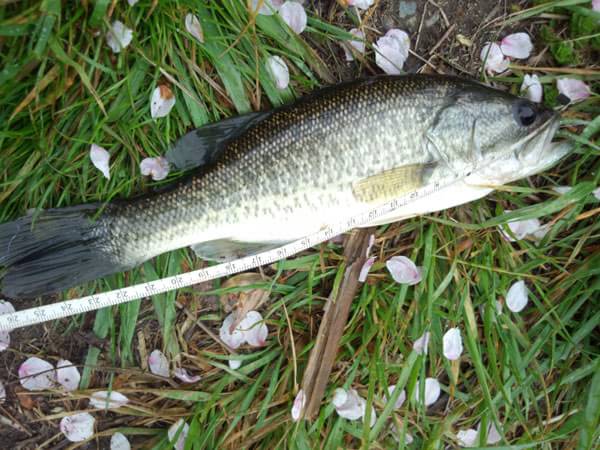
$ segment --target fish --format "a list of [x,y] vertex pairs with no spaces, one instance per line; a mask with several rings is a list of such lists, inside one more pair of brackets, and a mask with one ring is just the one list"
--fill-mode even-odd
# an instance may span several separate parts
[[167,153],[167,159],[178,168],[188,170],[190,175],[161,191],[118,201],[41,210],[0,225],[0,266],[5,267],[0,289],[6,297],[19,299],[55,293],[107,275],[131,269],[160,254],[191,246],[198,256],[206,260],[225,261],[271,249],[303,237],[407,193],[452,178],[455,182],[375,219],[365,226],[380,225],[460,205],[483,197],[501,185],[529,176],[551,167],[571,151],[571,144],[552,141],[560,123],[560,115],[551,109],[472,80],[452,76],[407,74],[395,76],[378,76],[322,88],[285,106],[230,118],[198,128],[181,137]]

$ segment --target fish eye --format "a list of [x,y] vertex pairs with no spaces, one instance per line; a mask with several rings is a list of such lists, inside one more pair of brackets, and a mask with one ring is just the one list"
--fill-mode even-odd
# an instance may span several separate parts
[[534,123],[537,117],[537,113],[533,105],[528,102],[524,101],[518,101],[513,107],[513,114],[514,118],[518,124],[524,127],[528,127]]

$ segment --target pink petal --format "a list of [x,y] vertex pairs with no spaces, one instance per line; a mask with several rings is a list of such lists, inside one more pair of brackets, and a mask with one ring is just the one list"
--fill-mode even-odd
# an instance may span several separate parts
[[228,362],[229,367],[233,370],[236,370],[240,368],[242,364],[242,361],[238,359],[229,359]]
[[366,255],[364,255],[368,258],[370,254],[370,252],[375,242],[375,235],[373,234],[372,233],[369,237],[369,243],[366,251]]
[[175,96],[169,87],[165,85],[160,85],[154,89],[151,98],[151,118],[159,118],[167,116],[170,112],[176,102]]
[[451,328],[444,334],[443,339],[443,353],[445,357],[449,360],[455,360],[459,359],[462,353],[463,349],[461,334],[459,328]]
[[529,57],[533,49],[533,45],[529,36],[527,33],[520,32],[509,35],[502,39],[500,46],[502,51],[505,56],[511,57],[519,59],[524,59]]
[[432,405],[434,403],[439,399],[441,392],[441,388],[439,383],[437,379],[433,378],[425,378],[425,387],[424,398],[420,397],[420,381],[416,382],[414,394],[415,398],[419,398],[419,401],[423,403],[426,406]]
[[557,80],[557,86],[559,93],[560,93],[568,97],[573,102],[585,99],[591,95],[591,91],[588,85],[582,81],[577,79],[566,78],[562,78]]
[[245,335],[240,331],[239,326],[232,332],[230,331],[232,326],[234,322],[234,317],[233,313],[227,316],[224,321],[220,329],[220,333],[219,334],[222,341],[227,345],[233,349],[237,349],[243,344],[245,343]]
[[283,0],[252,0],[251,4],[252,6],[252,11],[257,11],[259,3],[261,5],[259,11],[258,9],[258,14],[265,15],[273,15],[283,4]]
[[365,54],[365,34],[360,29],[354,28],[348,32],[359,39],[355,40],[344,41],[342,45],[345,55],[346,61],[350,61],[354,60],[353,54],[350,50],[350,46],[357,52],[361,54]]
[[354,389],[346,390],[339,388],[335,390],[332,402],[338,414],[338,415],[349,420],[357,420],[363,417],[365,410],[364,405],[361,401],[362,399]]
[[526,306],[528,302],[528,293],[527,288],[524,281],[523,280],[516,282],[510,287],[506,297],[506,303],[508,308],[513,312],[519,312],[523,310]]
[[117,432],[111,437],[110,446],[110,450],[130,450],[131,446],[126,436],[119,432]]
[[480,54],[480,59],[485,63],[484,67],[486,71],[490,74],[495,73],[502,73],[508,69],[509,61],[510,60],[506,59],[499,45],[495,43],[491,43],[487,42],[483,47]]
[[114,409],[122,407],[128,404],[129,400],[126,396],[116,391],[99,391],[92,394],[89,401],[90,407],[94,408],[103,409]]
[[289,72],[288,68],[286,64],[282,58],[278,56],[270,56],[267,60],[266,66],[268,71],[272,77],[275,82],[277,89],[282,90],[288,87],[289,81]]
[[421,268],[416,266],[410,259],[404,256],[395,256],[386,261],[386,266],[392,277],[397,283],[412,285],[419,283],[421,280]]
[[268,334],[268,329],[260,313],[256,311],[249,311],[240,323],[238,327],[242,332],[244,334],[245,340],[251,347],[261,347],[265,345]]
[[374,0],[347,0],[348,7],[349,6],[353,6],[359,9],[365,10],[372,6],[374,2]]
[[528,237],[533,237],[539,240],[550,230],[546,227],[542,226],[538,219],[534,218],[535,219],[530,219],[508,222],[507,226],[515,237],[510,236],[504,229],[502,224],[499,226],[500,232],[507,241],[512,242],[524,239]]
[[19,381],[25,390],[36,391],[50,389],[55,387],[56,379],[56,372],[53,365],[46,361],[36,357],[31,357],[21,364],[18,370]]
[[168,430],[168,438],[170,442],[173,442],[179,430],[179,434],[177,440],[174,445],[174,450],[184,450],[185,444],[186,439],[189,432],[189,424],[185,423],[183,419],[180,419],[172,425]]
[[204,43],[204,37],[203,32],[200,21],[199,21],[198,17],[190,13],[188,13],[185,17],[184,21],[186,30],[197,40],[201,43]]
[[367,259],[363,265],[359,274],[358,281],[361,282],[365,282],[368,274],[370,270],[376,259],[376,257],[371,257]]
[[140,168],[142,175],[146,176],[150,175],[154,181],[162,180],[166,178],[169,172],[169,162],[163,157],[156,157],[154,158],[144,158],[140,164]]
[[90,158],[94,166],[102,172],[106,179],[110,179],[109,167],[109,163],[110,155],[106,149],[95,144],[92,144],[90,150]]
[[376,53],[376,63],[386,74],[400,74],[402,70],[404,63],[409,56],[410,40],[408,36],[404,31],[396,29],[390,29],[383,37],[379,38],[374,46]]
[[461,447],[474,447],[478,439],[478,434],[476,430],[472,429],[466,430],[460,430],[456,436],[458,443]]
[[305,406],[306,400],[304,391],[301,388],[298,392],[294,400],[293,405],[291,412],[292,420],[295,422],[299,420],[302,411]]
[[133,35],[133,31],[125,26],[121,21],[116,20],[112,24],[109,30],[106,35],[106,39],[107,43],[114,53],[120,53],[122,49],[126,48],[130,44]]
[[87,412],[83,412],[69,416],[63,417],[59,426],[61,431],[70,442],[80,442],[89,439],[94,433],[94,426],[95,420],[93,416]]
[[427,354],[428,350],[428,346],[430,338],[430,332],[425,332],[422,336],[415,341],[413,345],[413,350],[418,354]]
[[530,100],[538,103],[542,101],[543,90],[540,82],[538,76],[534,74],[535,75],[525,75],[521,87],[520,91]]
[[[402,406],[406,399],[406,391],[403,389],[399,395],[399,396],[394,405],[394,409],[398,409]],[[390,385],[388,388],[388,398],[391,398],[396,387],[395,385]]]
[[186,369],[182,368],[176,368],[174,371],[174,376],[182,381],[182,382],[187,383],[195,383],[197,382],[202,378],[198,375],[192,376],[188,373]]
[[600,12],[600,0],[592,0],[592,9],[597,12]]
[[279,10],[279,13],[284,22],[296,33],[298,34],[302,33],[305,29],[307,24],[307,16],[303,6],[301,4],[294,1],[286,1]]
[[152,351],[148,358],[148,363],[151,373],[164,377],[169,377],[170,373],[169,362],[166,356],[160,351],[160,350],[156,349]]
[[77,367],[73,365],[70,361],[60,359],[57,364],[56,376],[58,383],[63,386],[66,391],[73,391],[78,389],[79,384],[81,376]]
[[0,404],[5,402],[6,398],[6,391],[3,383],[0,380]]

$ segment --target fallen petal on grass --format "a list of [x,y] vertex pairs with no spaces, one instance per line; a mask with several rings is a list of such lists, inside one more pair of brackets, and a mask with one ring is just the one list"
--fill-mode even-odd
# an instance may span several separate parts
[[169,163],[166,158],[162,157],[151,157],[145,158],[140,162],[140,170],[143,176],[150,176],[155,181],[159,181],[164,179],[168,176],[169,172]]
[[240,323],[238,327],[244,333],[246,342],[253,347],[261,347],[265,345],[268,334],[268,327],[264,322],[261,314],[256,311],[249,311]]
[[364,32],[357,28],[353,28],[348,32],[357,38],[357,40],[352,40],[346,41],[342,43],[342,47],[344,51],[346,61],[354,61],[354,55],[352,49],[356,52],[360,54],[365,54],[365,36]]
[[193,376],[188,373],[186,369],[179,367],[174,370],[174,376],[180,380],[185,383],[195,383],[201,380],[201,376],[199,375],[195,375]]
[[153,350],[148,358],[148,365],[151,373],[164,377],[169,377],[170,375],[169,361],[168,360],[164,353],[157,349]]
[[262,15],[272,15],[276,13],[279,8],[283,5],[283,0],[252,0],[251,3],[252,11],[256,12]]
[[483,47],[480,53],[480,58],[484,63],[484,69],[490,74],[496,74],[505,72],[508,68],[509,64],[509,60],[504,55],[499,45],[495,43],[488,42]]
[[376,259],[376,257],[371,257],[367,259],[363,265],[359,274],[358,281],[361,282],[365,282],[367,278],[368,274]]
[[277,56],[270,56],[267,60],[266,66],[274,81],[277,89],[282,90],[288,87],[289,81],[289,71],[287,66],[285,62],[281,57]]
[[54,388],[56,383],[56,372],[54,366],[50,363],[37,357],[31,357],[22,363],[18,370],[19,381],[24,389],[31,391],[39,391]]
[[530,36],[526,33],[520,32],[518,33],[510,34],[502,39],[500,46],[501,50],[504,55],[518,59],[524,59],[529,57],[533,49],[533,45]]
[[292,29],[295,33],[300,34],[305,30],[307,23],[307,17],[306,12],[304,8],[300,3],[293,1],[286,1],[279,10],[279,14],[284,22]]
[[430,332],[425,332],[422,336],[417,339],[413,344],[413,350],[418,354],[427,354],[430,337]]
[[462,339],[461,336],[460,329],[456,328],[451,328],[444,334],[443,339],[443,353],[445,357],[449,360],[455,360],[459,359],[463,351]]
[[155,88],[152,94],[150,107],[151,109],[151,118],[159,118],[164,117],[168,115],[175,104],[176,100],[174,94],[168,86],[164,85],[160,85]]
[[391,29],[373,45],[376,53],[375,58],[376,64],[387,74],[392,75],[401,73],[405,62],[409,55],[410,43],[410,39],[407,33],[401,30],[395,29]]
[[172,425],[168,430],[168,438],[171,443],[173,443],[177,435],[178,437],[174,444],[174,450],[184,450],[185,444],[189,430],[189,425],[182,420],[184,419],[180,419]]
[[417,381],[415,387],[415,391],[414,397],[426,406],[429,406],[433,404],[439,399],[441,392],[441,388],[439,383],[437,379],[433,378],[425,378],[424,394],[421,398],[420,387],[420,381]]
[[186,30],[197,40],[201,43],[204,43],[204,36],[200,21],[199,21],[198,17],[190,13],[188,13],[185,17],[184,21]]
[[[394,405],[394,409],[398,409],[402,406],[406,399],[406,391],[403,389],[399,395]],[[396,387],[396,385],[392,385],[388,386],[388,398],[391,398]]]
[[582,81],[577,79],[565,78],[561,78],[557,80],[557,84],[558,92],[568,97],[570,101],[574,102],[586,99],[591,95],[591,91],[588,85]]
[[70,442],[80,442],[89,439],[94,433],[94,427],[95,419],[91,414],[85,412],[63,417],[60,422],[60,430]]
[[372,6],[374,2],[374,0],[347,0],[348,7],[349,6],[353,6],[359,9],[365,10]]
[[81,377],[80,373],[77,367],[73,365],[70,361],[60,359],[57,364],[56,375],[57,382],[67,391],[73,391],[78,389],[79,384]]
[[295,422],[299,420],[302,411],[305,406],[306,400],[304,390],[300,389],[295,397],[291,411],[292,420]]
[[102,172],[105,178],[110,179],[110,174],[109,165],[110,155],[108,151],[102,147],[92,143],[90,150],[90,158],[93,164],[96,168]]
[[520,90],[522,95],[524,94],[528,99],[534,102],[538,103],[542,101],[543,91],[542,86],[537,75],[525,75]]
[[6,398],[6,390],[4,385],[0,380],[0,404],[5,402]]
[[[2,330],[0,333],[0,352],[6,350],[10,345],[10,332],[7,330]],[[4,300],[0,300],[0,315],[14,313],[15,311],[14,306],[9,302]]]
[[365,411],[361,399],[356,390],[352,389],[347,390],[340,388],[335,390],[332,402],[339,416],[349,420],[358,420],[363,417]]
[[111,437],[110,446],[110,450],[131,450],[131,445],[126,436],[119,432],[117,432]]
[[524,281],[522,280],[516,282],[510,287],[506,297],[506,303],[508,308],[513,312],[519,312],[523,310],[526,306],[528,302],[528,293],[527,288]]
[[106,39],[107,43],[114,53],[119,53],[131,43],[133,35],[133,31],[125,26],[121,21],[117,20],[112,23],[110,30],[106,33]]
[[460,430],[456,435],[458,443],[461,447],[471,447],[475,446],[478,439],[478,434],[476,430],[472,429],[468,429],[466,430]]
[[90,398],[89,402],[91,407],[99,409],[116,409],[124,406],[128,404],[129,400],[126,396],[116,391],[99,391],[93,393]]
[[392,277],[396,283],[412,285],[419,283],[422,277],[422,269],[416,266],[414,262],[405,256],[395,256],[386,261],[386,266]]
[[233,370],[236,370],[240,368],[242,364],[242,361],[237,359],[229,359],[228,362],[229,367]]

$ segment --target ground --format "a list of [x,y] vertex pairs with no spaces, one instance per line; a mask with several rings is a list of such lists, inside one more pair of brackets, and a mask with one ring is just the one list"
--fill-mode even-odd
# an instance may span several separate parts
[[[329,243],[261,271],[263,281],[256,284],[270,292],[260,309],[270,329],[267,346],[257,351],[243,347],[244,362],[240,370],[229,370],[227,352],[214,338],[226,313],[224,295],[238,301],[239,289],[228,290],[216,281],[107,310],[11,332],[11,346],[0,354],[0,376],[8,395],[0,407],[0,441],[5,448],[108,448],[110,435],[121,430],[136,448],[168,448],[166,429],[182,416],[189,424],[194,448],[395,448],[401,446],[391,425],[413,435],[412,448],[455,448],[459,431],[496,421],[503,429],[505,448],[595,448],[600,406],[600,311],[598,206],[589,192],[599,184],[598,95],[565,110],[562,136],[580,143],[575,154],[544,174],[523,181],[473,204],[379,228],[373,253],[379,257],[354,301],[317,421],[293,423],[289,413],[317,335],[325,299],[340,280],[343,242]],[[169,142],[192,128],[223,117],[280,104],[324,84],[380,73],[370,49],[362,60],[346,63],[340,42],[359,21],[356,11],[331,1],[308,1],[309,27],[300,37],[290,36],[261,16],[254,27],[242,2],[139,2],[131,8],[125,1],[101,2],[6,2],[0,14],[0,222],[11,220],[28,210],[129,197],[169,184],[182,174],[173,172],[165,182],[152,183],[138,173],[141,158],[161,155]],[[369,43],[395,26],[410,32],[412,52],[404,68],[408,72],[435,72],[475,77],[516,93],[524,73],[540,73],[547,105],[556,106],[556,77],[581,77],[598,90],[598,26],[581,23],[590,2],[533,2],[542,5],[529,14],[530,1],[380,1],[360,15]],[[17,310],[195,269],[204,264],[185,249],[160,257],[138,269],[48,298],[13,302]],[[73,393],[25,391],[18,382],[17,368],[30,355],[55,362],[62,357],[79,366],[84,374],[80,390]],[[83,444],[68,443],[57,427],[61,417],[87,409],[90,393],[110,387],[130,397],[131,405],[112,412],[95,412],[96,436]],[[534,36],[535,54],[507,75],[490,77],[482,73],[479,55],[483,43],[523,30]],[[351,386],[388,418],[374,432],[360,422],[341,420],[330,405],[334,389]],[[443,387],[440,399],[428,409],[410,400],[398,411],[384,413],[386,386],[403,382],[410,394],[424,377],[436,377]],[[499,222],[533,216],[553,226],[543,241],[506,242],[497,230]],[[157,347],[203,379],[191,385],[149,374],[146,357]],[[425,268],[424,281],[414,287],[400,286],[391,279],[383,262],[396,255],[408,255]],[[291,88],[279,93],[257,62],[268,53],[282,55],[291,67]],[[177,106],[166,119],[151,121],[148,107],[151,90],[159,83],[169,83],[177,95]],[[118,55],[112,53],[102,37],[115,18],[136,30],[133,44]],[[508,287],[517,279],[527,279],[531,302],[522,313],[510,313],[504,304]],[[442,354],[442,336],[449,327],[460,327],[466,349],[460,361],[449,362]],[[89,144],[100,143],[112,152],[110,182],[88,163]],[[195,42],[183,30],[183,17],[190,11],[201,16],[209,47]],[[426,329],[432,333],[429,354],[416,358],[411,345]],[[558,197],[551,186],[577,186],[567,197]],[[505,306],[498,315],[496,301]]]

